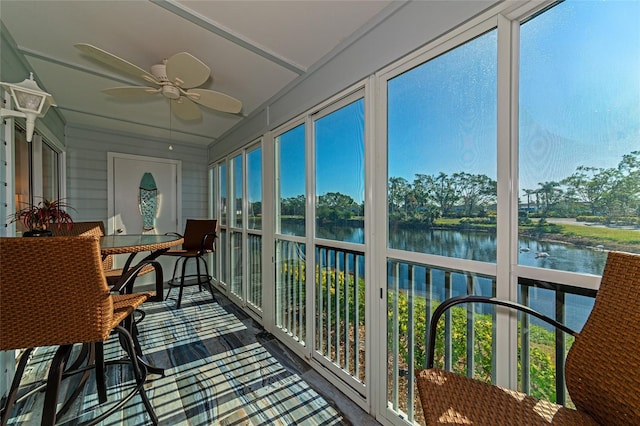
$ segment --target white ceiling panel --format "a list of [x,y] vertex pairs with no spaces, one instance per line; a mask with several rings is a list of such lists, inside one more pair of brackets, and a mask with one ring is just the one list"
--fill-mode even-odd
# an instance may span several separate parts
[[[302,78],[328,54],[384,16],[391,1],[191,1],[140,0],[114,1],[23,0],[19,1],[1,1],[0,18],[17,50],[25,56],[41,86],[54,95],[59,110],[67,124],[141,133],[153,136],[170,132],[172,138],[208,145],[257,110],[291,83]],[[178,52],[188,52],[210,67],[212,77],[199,87],[225,93],[241,101],[243,106],[239,114],[222,113],[201,106],[202,120],[184,121],[170,114],[169,101],[159,93],[146,100],[122,100],[103,94],[100,90],[120,86],[155,86],[133,76],[122,73],[74,48],[75,43],[86,43],[96,46],[145,70]]]

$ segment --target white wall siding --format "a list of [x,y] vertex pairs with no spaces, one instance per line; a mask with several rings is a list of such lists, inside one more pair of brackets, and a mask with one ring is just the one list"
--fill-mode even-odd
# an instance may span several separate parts
[[[183,222],[188,218],[207,216],[207,147],[161,139],[151,139],[134,135],[114,133],[99,129],[67,127],[66,136],[67,160],[67,202],[77,210],[74,215],[74,220],[107,220],[107,153],[111,152],[171,159],[182,160],[182,214]],[[173,150],[169,150],[169,145],[173,145]]]

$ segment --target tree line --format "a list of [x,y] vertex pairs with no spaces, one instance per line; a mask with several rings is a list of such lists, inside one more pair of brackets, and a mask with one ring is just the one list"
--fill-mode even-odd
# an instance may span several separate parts
[[603,168],[579,166],[573,174],[559,181],[547,181],[539,183],[537,188],[523,190],[528,210],[537,212],[541,217],[559,216],[576,217],[581,215],[602,216],[609,221],[640,216],[640,151],[634,151],[629,154],[624,155],[617,167]]
[[[542,217],[556,217],[601,216],[609,220],[640,217],[640,151],[634,151],[623,156],[617,167],[603,168],[580,166],[569,176],[561,180],[539,182],[537,188],[523,189],[523,195],[519,201],[520,210],[527,215]],[[449,174],[441,172],[433,175],[416,174],[412,182],[402,177],[390,177],[388,183],[388,209],[390,222],[416,221],[429,224],[439,218],[487,218],[495,214],[497,199],[497,181],[484,174],[475,174],[464,172]],[[364,213],[364,203],[358,203],[351,196],[337,192],[331,192],[318,196],[316,214],[319,221],[335,222],[362,217]],[[305,195],[281,199],[280,212],[282,216],[304,217],[305,207]]]

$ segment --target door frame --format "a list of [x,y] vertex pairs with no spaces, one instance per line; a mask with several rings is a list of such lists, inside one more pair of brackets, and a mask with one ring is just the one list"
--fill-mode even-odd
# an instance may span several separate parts
[[107,152],[107,234],[113,234],[115,230],[113,224],[115,195],[114,184],[115,186],[114,171],[114,163],[116,159],[126,159],[140,161],[147,161],[171,164],[176,165],[176,202],[178,207],[176,213],[176,218],[177,222],[176,227],[179,230],[182,219],[182,179],[181,160],[168,159],[164,158],[137,155],[112,152]]

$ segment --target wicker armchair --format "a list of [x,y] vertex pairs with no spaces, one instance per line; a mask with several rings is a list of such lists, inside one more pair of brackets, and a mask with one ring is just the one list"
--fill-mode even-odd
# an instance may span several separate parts
[[640,425],[640,306],[640,255],[610,251],[593,309],[580,333],[574,333],[575,340],[566,358],[565,370],[566,384],[576,410],[570,409],[517,392],[433,368],[435,333],[438,319],[446,309],[461,303],[482,302],[506,306],[527,312],[565,331],[571,331],[553,320],[514,303],[476,296],[464,296],[448,299],[437,308],[432,317],[428,350],[427,369],[416,372],[417,386],[427,425],[453,424],[496,425]]
[[[96,236],[101,237],[105,235],[105,229],[103,221],[86,221],[84,222],[74,222],[69,230],[66,226],[58,227],[52,227],[51,231],[54,236]],[[123,271],[121,268],[113,268],[113,255],[108,255],[103,258],[103,267],[105,271],[105,276],[109,285],[112,286],[116,285],[122,277]],[[147,265],[141,269],[138,275],[146,274],[154,271],[153,267]]]
[[[166,297],[167,300],[173,287],[179,287],[179,293],[176,307],[180,308],[183,291],[185,285],[198,285],[201,291],[203,284],[208,286],[214,299],[212,286],[207,264],[204,255],[215,251],[215,239],[217,235],[218,227],[218,221],[206,219],[187,219],[184,235],[176,234],[184,238],[184,242],[181,249],[167,251],[162,255],[177,257],[174,267],[172,278],[168,283],[170,287]],[[186,269],[188,259],[196,259],[197,274],[187,275]],[[182,262],[182,271],[179,280],[176,275],[180,262]],[[195,278],[195,282],[185,283],[185,278]],[[202,276],[200,266],[203,263],[205,270],[205,275]]]
[[[132,325],[131,313],[150,297],[153,293],[111,294],[105,279],[98,236],[85,237],[15,238],[0,238],[0,330],[0,350],[26,349],[22,354],[5,404],[0,414],[2,425],[6,424],[16,400],[18,388],[30,354],[35,347],[58,346],[49,370],[42,416],[42,424],[55,424],[57,415],[58,391],[62,378],[95,367],[100,403],[106,401],[106,387],[104,383],[104,363],[102,350],[95,351],[95,347],[102,344],[113,331],[119,333],[121,344],[127,353],[134,372],[136,386],[120,401],[89,423],[95,424],[118,410],[137,393],[139,393],[153,423],[157,424],[157,418],[143,388],[147,373],[146,368],[138,363],[137,358],[139,351],[129,331]],[[83,342],[83,349],[89,347],[88,367],[73,371],[69,367],[72,345]],[[135,278],[143,264],[126,273],[122,286]],[[73,401],[67,400],[61,412]],[[155,262],[151,262],[155,269],[161,266]],[[74,392],[72,398],[78,395]]]

